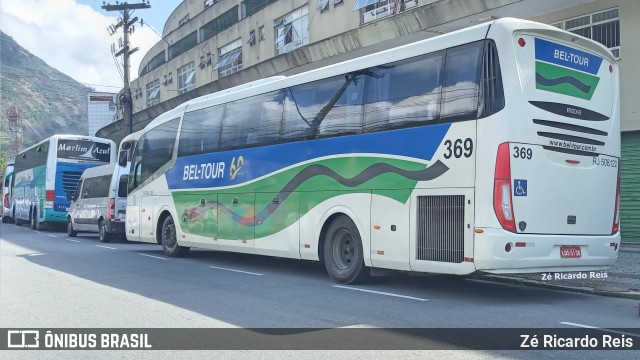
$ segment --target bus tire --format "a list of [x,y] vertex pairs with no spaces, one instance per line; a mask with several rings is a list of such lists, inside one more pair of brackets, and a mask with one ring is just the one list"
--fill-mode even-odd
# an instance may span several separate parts
[[99,224],[99,241],[105,243],[110,242],[111,240],[111,235],[107,230],[106,222],[102,221]]
[[354,222],[347,215],[341,215],[334,219],[328,227],[324,241],[323,255],[325,266],[330,277],[335,281],[339,283],[348,284],[356,283],[365,281],[369,276],[369,272],[364,263],[362,244],[359,232]]
[[77,236],[77,232],[73,229],[73,226],[71,218],[68,218],[67,225],[67,233],[68,237],[75,237]]
[[38,222],[36,217],[36,230],[38,231],[42,231],[46,228],[47,224],[46,222]]
[[161,230],[161,243],[165,254],[170,257],[183,257],[189,252],[190,248],[178,245],[178,240],[176,227],[173,219],[171,216],[167,216],[164,221]]

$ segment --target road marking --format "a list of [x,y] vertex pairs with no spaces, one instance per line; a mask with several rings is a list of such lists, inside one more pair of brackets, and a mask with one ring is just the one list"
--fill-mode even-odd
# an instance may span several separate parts
[[560,324],[577,327],[592,329],[600,330],[600,331],[613,333],[631,336],[636,337],[640,337],[640,334],[631,333],[618,331],[605,328],[600,328],[592,326],[574,323],[568,322],[560,322]]
[[46,255],[43,253],[33,253],[35,254],[30,254],[26,256],[32,257],[30,256],[35,256]]
[[97,245],[95,246],[109,249],[116,250],[117,248],[110,247],[101,245]]
[[420,298],[403,295],[385,292],[376,291],[372,290],[365,289],[339,285],[333,285],[333,287],[351,290],[364,292],[377,294],[382,295],[407,299],[421,301],[428,301],[429,299]]
[[142,253],[137,253],[140,255],[153,258],[161,260],[166,260],[164,261],[168,260],[168,258],[160,257],[146,254]]
[[65,239],[65,240],[73,242],[79,243],[82,241],[71,239]]
[[235,272],[247,274],[259,276],[263,276],[265,274],[251,272],[238,270],[226,268],[211,266],[207,266],[210,268],[222,270]]
[[597,327],[586,325],[579,324],[575,323],[565,322],[560,322],[560,323],[565,325],[578,327],[585,328],[594,329],[598,329]]
[[57,238],[57,236],[49,234],[46,235],[52,237]]

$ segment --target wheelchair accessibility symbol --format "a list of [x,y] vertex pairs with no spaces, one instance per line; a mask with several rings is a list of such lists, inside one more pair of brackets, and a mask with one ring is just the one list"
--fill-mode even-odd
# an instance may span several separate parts
[[514,196],[527,196],[527,180],[519,179],[514,179]]

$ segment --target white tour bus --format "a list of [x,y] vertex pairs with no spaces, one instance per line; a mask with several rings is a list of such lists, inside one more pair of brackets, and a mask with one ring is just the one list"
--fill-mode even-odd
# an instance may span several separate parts
[[135,148],[129,178],[126,231],[128,239],[161,244],[167,256],[182,256],[192,247],[322,261],[333,279],[347,284],[365,278],[369,268],[456,274],[602,270],[616,263],[619,243],[619,181],[620,131],[618,66],[610,51],[599,43],[550,26],[516,19],[498,20],[293,76],[269,78],[189,101],[155,119],[142,132]]
[[16,225],[24,223],[30,223],[33,229],[40,229],[45,223],[66,223],[70,202],[70,196],[75,190],[79,180],[84,170],[91,167],[107,164],[115,161],[115,143],[111,140],[95,137],[75,135],[55,135],[42,141],[19,153],[15,160],[15,184],[13,190],[12,212]]
[[4,176],[2,184],[2,212],[1,214],[3,223],[8,223],[12,221],[11,214],[11,204],[12,196],[11,198],[12,187],[14,176],[14,163],[10,161],[7,165],[5,169]]

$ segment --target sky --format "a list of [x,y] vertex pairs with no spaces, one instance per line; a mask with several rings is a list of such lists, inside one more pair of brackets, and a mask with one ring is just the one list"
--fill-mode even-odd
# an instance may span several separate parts
[[[78,81],[99,91],[118,92],[123,86],[123,81],[111,52],[111,44],[118,46],[118,39],[123,36],[122,28],[118,29],[118,33],[110,37],[107,28],[117,22],[117,18],[121,16],[118,12],[108,12],[102,9],[103,0],[1,0],[0,5],[0,27],[2,31],[12,37],[18,44],[56,69]],[[134,11],[132,17],[142,18],[145,24],[141,28],[139,23],[135,25],[135,32],[129,37],[133,47],[140,47],[138,51],[131,55],[130,81],[137,78],[140,62],[149,49],[159,41],[166,19],[182,0],[150,0],[151,8]],[[116,59],[122,69],[122,56]],[[128,0],[129,3],[139,3],[143,0]],[[115,0],[111,0],[106,3],[115,5]]]

